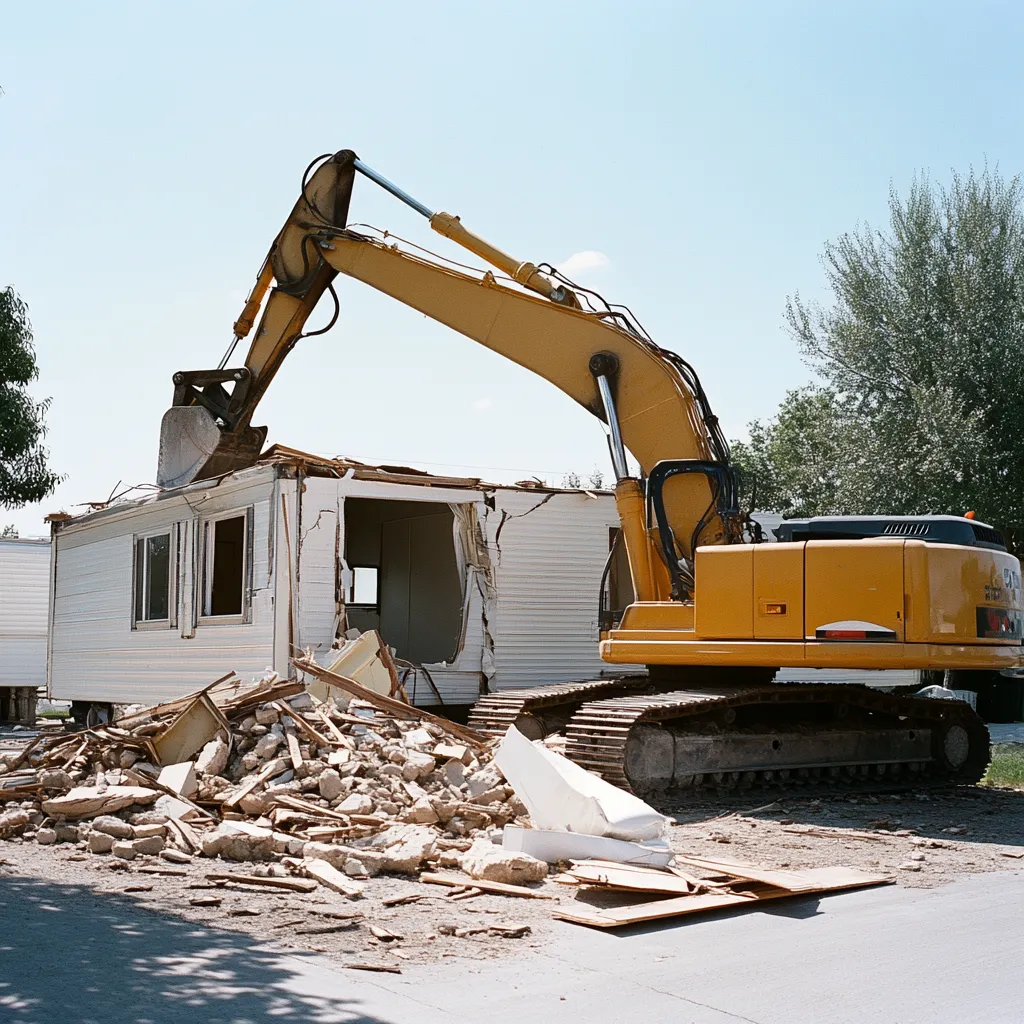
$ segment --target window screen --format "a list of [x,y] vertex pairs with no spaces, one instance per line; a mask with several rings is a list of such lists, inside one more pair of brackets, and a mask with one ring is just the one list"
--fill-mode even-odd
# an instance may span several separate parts
[[171,549],[170,534],[166,533],[137,539],[135,554],[135,622],[167,620],[170,616]]

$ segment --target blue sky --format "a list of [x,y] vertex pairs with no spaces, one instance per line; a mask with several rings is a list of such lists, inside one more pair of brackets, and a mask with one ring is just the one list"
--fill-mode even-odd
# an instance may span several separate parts
[[[216,366],[263,256],[296,197],[302,169],[317,154],[347,147],[433,208],[460,214],[468,226],[523,260],[575,263],[584,282],[632,308],[657,341],[693,362],[730,437],[743,436],[748,420],[771,415],[786,391],[810,378],[781,323],[786,294],[823,297],[823,243],[861,222],[883,223],[890,185],[904,190],[916,170],[940,180],[986,160],[1011,176],[1024,168],[1020,121],[1022,9],[1013,3],[453,3],[110,3],[6,6],[0,57],[0,287],[11,282],[30,305],[41,371],[36,393],[52,397],[48,439],[54,467],[68,479],[43,505],[0,512],[26,534],[43,532],[43,513],[107,497],[115,486],[153,480],[160,418],[170,400],[174,370]],[[598,423],[546,383],[355,282],[342,281],[340,321],[329,335],[305,340],[289,359],[255,416],[278,442],[318,452],[394,461],[503,481],[608,467]],[[351,215],[449,253],[418,217],[364,181],[358,181]]]

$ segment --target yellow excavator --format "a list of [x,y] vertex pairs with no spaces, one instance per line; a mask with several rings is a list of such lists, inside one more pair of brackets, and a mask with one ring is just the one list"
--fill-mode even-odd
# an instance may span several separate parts
[[[727,443],[693,368],[681,356],[653,342],[630,310],[568,280],[552,265],[518,261],[466,229],[456,215],[432,211],[345,149],[308,165],[300,195],[262,267],[234,330],[234,337],[217,370],[176,372],[172,405],[162,421],[158,484],[175,487],[254,464],[267,435],[250,423],[256,406],[292,347],[303,337],[328,330],[338,318],[334,280],[339,274],[362,281],[547,379],[605,423],[616,482],[615,497],[635,597],[618,622],[603,622],[599,652],[606,663],[647,667],[648,672],[486,695],[474,706],[470,723],[500,731],[515,723],[529,737],[565,731],[567,754],[583,766],[637,792],[820,780],[843,785],[976,782],[990,760],[988,729],[966,701],[896,695],[860,684],[773,681],[779,669],[924,669],[949,679],[996,672],[1024,664],[1021,569],[995,529],[963,516],[826,517],[784,522],[776,543],[762,543],[757,525],[738,508],[738,476]],[[478,273],[364,225],[349,226],[349,206],[357,174],[385,189],[491,268]],[[302,333],[323,292],[331,293],[335,315],[323,330]],[[243,365],[228,367],[239,340],[247,337],[261,316]],[[632,475],[627,451],[640,467]]]

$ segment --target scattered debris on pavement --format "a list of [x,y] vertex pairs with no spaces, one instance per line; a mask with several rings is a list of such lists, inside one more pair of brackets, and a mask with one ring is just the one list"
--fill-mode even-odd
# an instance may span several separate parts
[[[66,883],[86,882],[110,897],[129,894],[145,906],[342,957],[352,969],[396,972],[407,959],[495,955],[516,939],[531,944],[547,935],[552,919],[609,928],[809,893],[822,893],[894,881],[915,884],[930,876],[934,861],[967,844],[966,815],[927,835],[903,826],[903,812],[880,814],[879,799],[862,797],[865,814],[857,823],[813,816],[828,802],[783,798],[750,810],[705,815],[700,822],[682,823],[591,774],[550,749],[511,730],[499,742],[401,701],[380,672],[380,658],[368,662],[376,673],[372,687],[335,669],[364,674],[355,653],[327,670],[305,658],[295,663],[315,684],[269,676],[248,684],[230,674],[196,693],[77,733],[41,734],[0,760],[0,835],[12,853],[0,871],[42,875]],[[1012,869],[1023,851],[1003,848],[990,858]],[[743,859],[725,860],[718,853],[724,841]],[[789,846],[815,851],[815,856],[781,855]],[[892,843],[889,859],[873,856]]]

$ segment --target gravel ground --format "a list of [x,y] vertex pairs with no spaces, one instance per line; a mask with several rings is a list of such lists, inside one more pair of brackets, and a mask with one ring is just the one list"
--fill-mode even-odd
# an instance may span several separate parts
[[834,864],[892,872],[900,885],[915,887],[937,886],[965,874],[1019,868],[1024,857],[1024,791],[975,786],[928,793],[857,796],[841,795],[783,795],[770,804],[772,793],[743,795],[698,805],[660,807],[680,822],[670,830],[674,850],[706,858],[752,862],[771,867],[813,867]]
[[[365,963],[400,967],[405,962],[435,962],[445,958],[486,959],[544,945],[552,936],[551,908],[578,900],[607,906],[611,894],[588,894],[548,881],[539,888],[559,901],[483,895],[466,900],[451,899],[448,889],[407,878],[381,876],[368,881],[364,897],[352,900],[321,888],[308,895],[254,887],[220,886],[206,879],[208,872],[247,874],[256,866],[201,858],[181,867],[153,858],[140,858],[130,863],[105,855],[92,855],[70,844],[42,847],[30,841],[0,843],[0,875],[33,877],[91,889],[102,898],[130,899],[145,908],[201,924],[238,931],[281,948],[320,951],[344,964]],[[795,868],[836,864],[890,872],[903,887],[936,886],[970,873],[1019,869],[1024,852],[1024,791],[967,787],[940,793],[866,796],[788,794],[755,809],[750,794],[696,804],[662,806],[680,822],[670,828],[670,841],[677,851],[703,857]],[[453,931],[530,925],[530,933],[516,939],[486,933],[457,936]],[[417,902],[386,908],[383,900],[408,893],[422,896]],[[147,866],[185,873],[178,876],[146,873]],[[371,926],[402,936],[394,939],[372,934]]]

